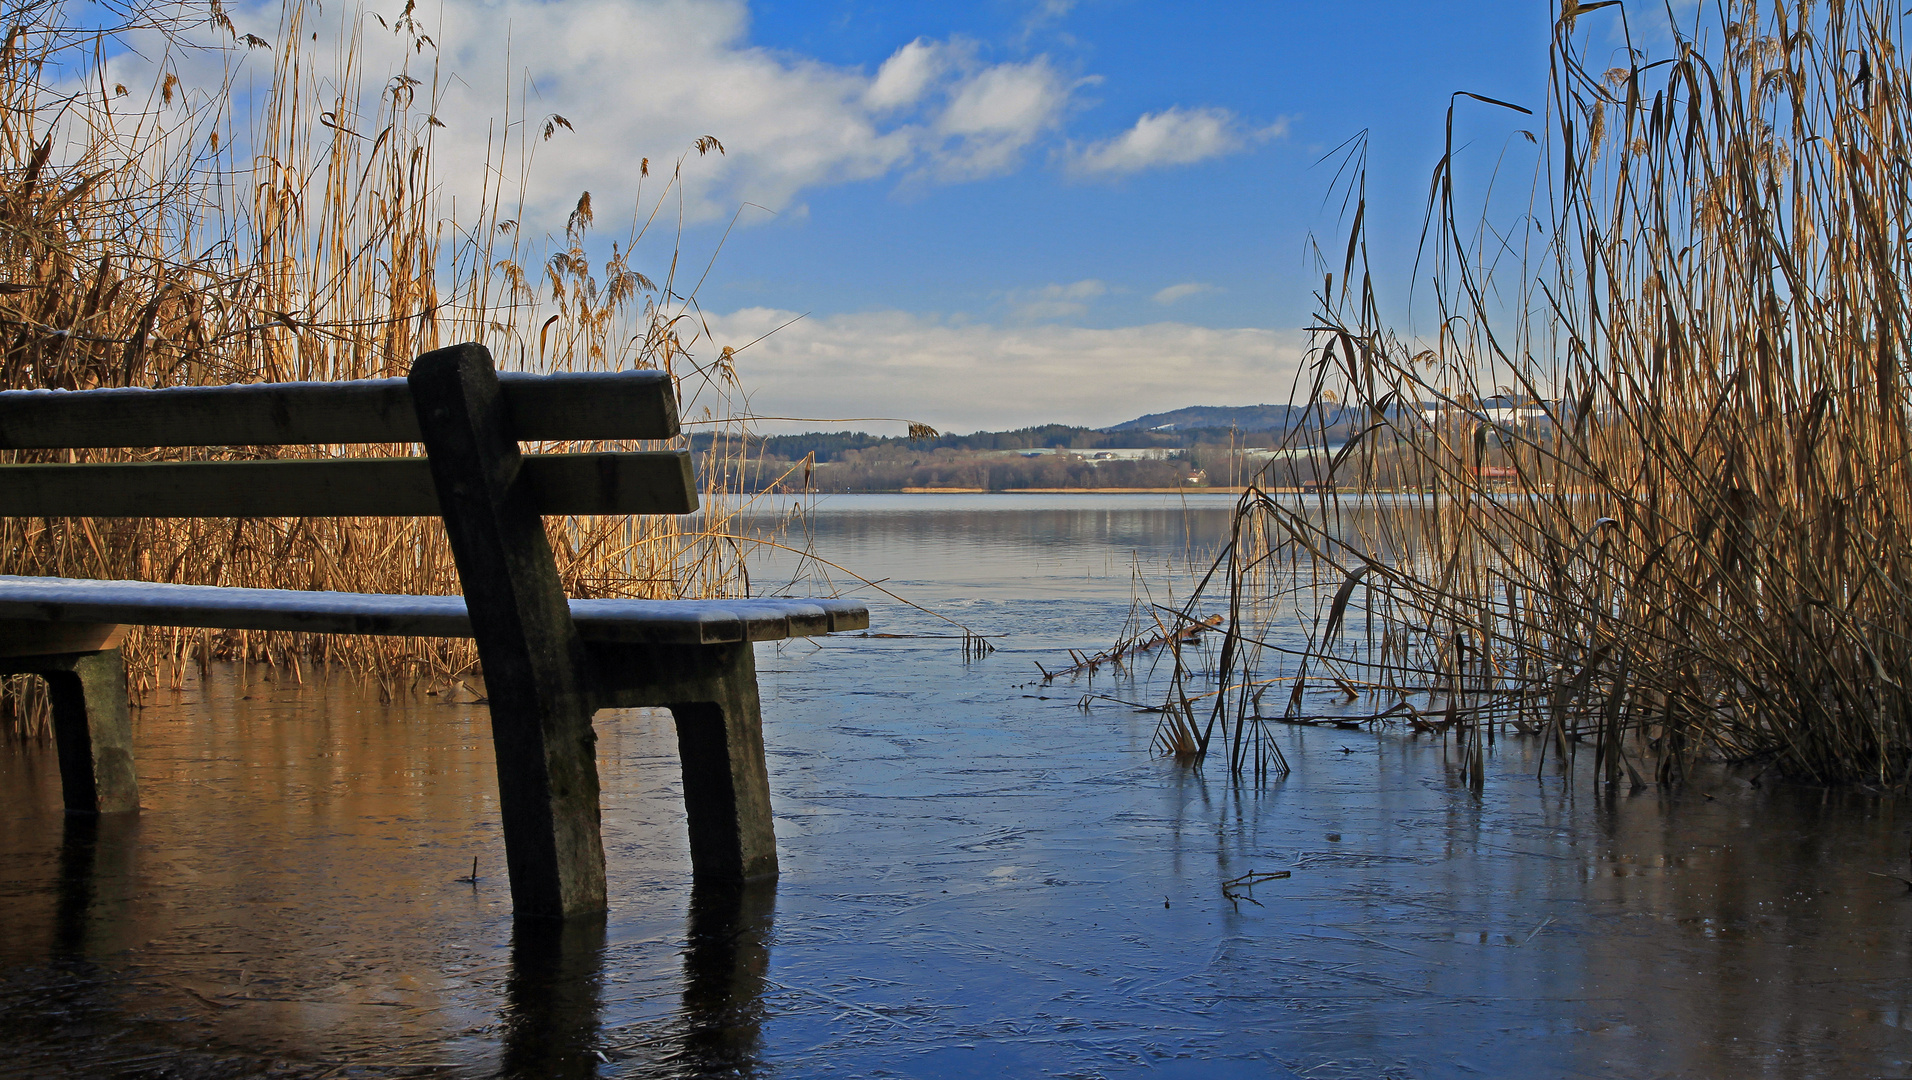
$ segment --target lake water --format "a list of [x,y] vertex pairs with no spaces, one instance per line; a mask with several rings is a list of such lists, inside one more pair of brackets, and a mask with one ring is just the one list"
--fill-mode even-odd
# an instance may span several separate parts
[[[1397,733],[1301,728],[1280,734],[1293,774],[1257,787],[1150,755],[1154,717],[1082,696],[1160,697],[1160,672],[1045,686],[1036,675],[1073,648],[1104,648],[1129,612],[1139,566],[1159,599],[1226,534],[1229,500],[1089,496],[833,497],[813,517],[817,552],[990,637],[999,651],[968,663],[949,624],[871,593],[876,631],[905,635],[759,647],[782,879],[766,889],[693,895],[669,718],[642,711],[598,716],[612,910],[604,926],[555,931],[510,920],[484,708],[430,697],[386,705],[344,677],[297,687],[225,666],[136,714],[143,811],[134,821],[64,819],[50,748],[0,748],[0,1075],[148,1078],[496,1076],[1831,1077],[1912,1075],[1912,893],[1890,875],[1907,874],[1907,830],[1894,799],[1783,786],[1724,769],[1681,789],[1608,794],[1582,774],[1539,769],[1531,743],[1501,739],[1479,795],[1460,783],[1448,741]],[[1221,884],[1251,871],[1288,871],[1231,900]]]

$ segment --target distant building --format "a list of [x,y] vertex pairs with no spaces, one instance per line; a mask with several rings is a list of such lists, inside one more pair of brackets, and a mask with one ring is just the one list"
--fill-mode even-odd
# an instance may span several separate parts
[[1519,481],[1519,472],[1516,468],[1505,466],[1480,466],[1473,470],[1482,487],[1507,487]]

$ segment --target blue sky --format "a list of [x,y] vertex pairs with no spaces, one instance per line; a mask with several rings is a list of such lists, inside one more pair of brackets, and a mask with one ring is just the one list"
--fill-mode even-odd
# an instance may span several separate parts
[[[1023,152],[1017,168],[965,182],[923,183],[892,175],[805,190],[790,210],[734,234],[702,298],[718,312],[763,307],[827,317],[905,311],[921,318],[971,318],[1012,335],[1050,333],[1049,348],[1070,349],[1066,326],[1118,332],[1148,326],[1265,331],[1265,338],[1231,347],[1256,354],[1254,363],[1229,357],[1227,340],[1196,351],[1181,363],[1160,357],[1181,385],[1133,375],[1176,335],[1135,332],[1135,356],[1103,340],[1073,364],[1054,362],[1057,391],[995,415],[968,397],[943,414],[891,388],[883,404],[960,429],[1051,419],[1099,425],[1174,406],[1284,400],[1320,277],[1306,247],[1311,233],[1342,237],[1339,204],[1327,201],[1335,170],[1322,157],[1362,131],[1368,132],[1371,231],[1383,289],[1401,313],[1431,170],[1439,156],[1449,95],[1462,89],[1542,109],[1553,4],[1540,0],[1445,4],[1371,2],[1166,5],[1127,0],[1050,3],[992,0],[972,5],[766,0],[751,6],[751,43],[788,54],[872,72],[913,39],[968,39],[988,61],[1011,62],[1042,56],[1079,83],[1059,131]],[[1171,110],[1224,110],[1263,135],[1198,161],[1092,174],[1068,166],[1070,148],[1120,138],[1141,116]],[[1534,157],[1508,141],[1534,119],[1468,102],[1456,129],[1467,171],[1484,178],[1507,150],[1509,187],[1524,201]],[[1182,295],[1167,304],[1154,299],[1179,285]],[[1095,394],[1066,389],[1095,383]]]
[[[752,42],[837,64],[873,68],[914,37],[966,36],[1004,60],[1045,53],[1072,74],[1092,78],[1066,121],[1066,140],[1116,138],[1142,115],[1170,108],[1223,108],[1254,126],[1284,125],[1286,133],[1211,159],[1111,176],[1073,175],[1037,146],[1012,173],[961,184],[909,185],[888,177],[805,192],[805,212],[736,234],[706,295],[718,309],[762,303],[826,312],[895,308],[1013,318],[1013,296],[1061,283],[1100,279],[1110,286],[1076,321],[1109,328],[1161,313],[1146,302],[1159,289],[1190,282],[1212,287],[1172,304],[1175,318],[1215,327],[1304,325],[1316,280],[1304,247],[1309,231],[1337,232],[1338,205],[1324,206],[1334,169],[1317,165],[1322,156],[1363,129],[1369,130],[1373,222],[1382,251],[1411,256],[1431,168],[1438,158],[1448,94],[1460,88],[1539,107],[1544,96],[1550,5],[1540,1],[1426,5],[1397,2],[1165,5],[1127,0],[1085,0],[1048,19],[1031,3],[990,0],[974,5],[775,1],[753,5]],[[1521,117],[1470,105],[1463,128],[1474,162],[1487,167]]]
[[[956,432],[1055,421],[1101,426],[1169,408],[1287,400],[1320,276],[1306,245],[1312,231],[1337,247],[1345,237],[1324,154],[1367,132],[1370,250],[1388,311],[1408,324],[1409,274],[1450,95],[1460,89],[1544,110],[1553,0],[1420,4],[1392,0],[1179,4],[1118,0],[982,0],[964,5],[863,0],[446,0],[419,13],[438,41],[440,182],[468,203],[487,133],[514,87],[531,86],[526,115],[563,114],[574,127],[542,142],[522,189],[526,230],[555,235],[581,190],[592,191],[601,244],[661,189],[655,175],[639,195],[638,160],[664,168],[700,135],[716,135],[727,152],[684,164],[682,258],[702,270],[734,214],[743,213],[696,297],[719,345],[742,346],[802,316],[739,356],[755,413],[810,418],[789,426],[893,428],[834,417],[911,417]],[[1502,210],[1519,211],[1533,185],[1534,151],[1516,132],[1541,120],[1469,102],[1458,113],[1459,174],[1476,195],[1499,163]],[[664,228],[637,250],[637,267],[660,279],[679,237]],[[1583,32],[1622,62],[1615,9],[1583,18]],[[277,24],[279,0],[258,0],[234,13],[242,31]],[[1664,20],[1664,2],[1627,1],[1637,26]]]

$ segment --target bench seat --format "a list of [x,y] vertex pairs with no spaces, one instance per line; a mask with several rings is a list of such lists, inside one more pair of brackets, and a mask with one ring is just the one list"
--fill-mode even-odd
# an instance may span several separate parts
[[[0,620],[38,623],[155,625],[285,632],[467,638],[474,636],[464,597],[238,588],[176,584],[0,575]],[[570,599],[568,609],[582,639],[588,642],[675,645],[705,645],[778,640],[868,628],[868,607],[852,600],[770,598],[667,601],[624,599]]]

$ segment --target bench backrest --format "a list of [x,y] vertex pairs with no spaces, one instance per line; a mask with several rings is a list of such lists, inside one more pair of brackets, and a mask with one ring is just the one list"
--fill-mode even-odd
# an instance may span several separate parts
[[[323,383],[287,383],[153,389],[0,391],[0,450],[420,443],[422,437],[411,387],[404,378]],[[442,511],[429,461],[422,457],[292,459],[0,465],[0,516],[77,517],[236,517],[439,516]],[[678,434],[677,408],[668,375],[655,370],[610,373],[500,374],[498,380],[515,440],[584,442],[665,439]],[[686,514],[698,507],[689,453],[682,451],[537,454],[522,458],[522,487],[540,515]]]

